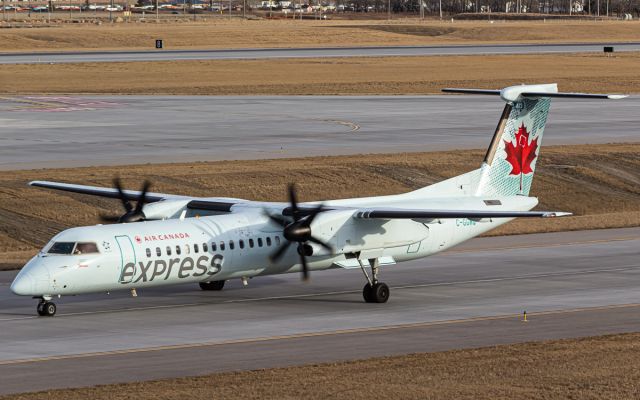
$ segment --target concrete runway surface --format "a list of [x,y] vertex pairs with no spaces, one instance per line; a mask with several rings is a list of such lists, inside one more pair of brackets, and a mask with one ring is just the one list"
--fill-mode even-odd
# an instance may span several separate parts
[[[311,284],[301,284],[297,274],[252,279],[246,289],[234,280],[221,293],[203,292],[192,284],[141,291],[136,299],[120,292],[58,299],[58,316],[51,318],[35,317],[35,300],[10,295],[9,286],[15,272],[0,272],[0,394],[8,393],[240,370],[323,362],[537,340],[636,331],[640,330],[640,264],[638,260],[640,228],[543,234],[476,239],[446,253],[426,259],[382,268],[380,277],[392,287],[388,304],[365,304],[360,296],[364,280],[360,270],[335,270],[313,273]],[[519,316],[526,309],[530,322],[522,323]]]
[[[108,62],[157,61],[187,60],[267,59],[290,58],[362,57],[387,56],[426,56],[459,55],[512,54],[569,53],[603,52],[603,46],[614,46],[614,51],[640,51],[640,43],[633,42],[629,43],[570,43],[548,44],[506,44],[484,45],[422,46],[392,46],[344,47],[288,48],[244,49],[203,50],[205,49],[187,50],[105,51],[14,53],[0,53],[0,64]],[[164,42],[170,47],[170,38]]]
[[[494,96],[266,96],[262,97],[170,96],[21,96],[0,98],[0,170],[99,165],[122,165],[139,163],[276,158],[320,155],[449,150],[487,147],[503,107],[503,102]],[[544,144],[564,144],[634,142],[640,141],[640,96],[621,100],[553,100]]]

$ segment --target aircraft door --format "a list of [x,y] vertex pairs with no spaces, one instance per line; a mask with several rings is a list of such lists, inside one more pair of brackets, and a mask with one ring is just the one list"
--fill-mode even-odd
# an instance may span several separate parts
[[[120,283],[130,283],[134,278],[137,267],[136,268],[137,263],[135,251],[132,240],[129,236],[124,235],[120,236],[116,236],[115,239],[118,245],[120,253],[121,261],[119,280]],[[130,267],[132,263],[133,268]]]

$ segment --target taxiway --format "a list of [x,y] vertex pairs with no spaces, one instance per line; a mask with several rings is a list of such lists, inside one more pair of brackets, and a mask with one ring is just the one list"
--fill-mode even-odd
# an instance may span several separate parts
[[[497,54],[535,54],[603,52],[603,46],[614,46],[615,51],[640,51],[640,42],[624,42],[622,43],[579,43],[468,45],[438,46],[381,46],[359,47],[326,47],[304,48],[226,49],[167,50],[129,51],[38,52],[28,53],[0,53],[0,64],[66,63],[103,62],[164,61],[251,59],[306,58],[351,57],[408,56],[474,55]],[[170,46],[170,40],[166,40],[167,45]]]
[[[486,148],[503,107],[502,100],[489,96],[439,96],[430,96],[198,96],[20,96],[0,98],[0,170],[128,164],[298,157],[302,156],[429,151]],[[635,96],[619,101],[553,100],[544,140],[546,145],[624,142],[638,142],[640,97]]]
[[[381,269],[382,279],[391,286],[391,298],[388,304],[365,304],[360,297],[364,279],[359,270],[332,270],[314,273],[310,284],[300,283],[298,274],[254,278],[246,289],[233,280],[223,292],[202,292],[191,284],[140,291],[137,299],[121,293],[63,298],[58,301],[59,314],[52,318],[35,317],[35,300],[13,296],[8,286],[16,272],[0,272],[0,393],[6,393],[211,373],[219,371],[261,368],[518,342],[634,331],[640,330],[640,304],[638,249],[640,245],[640,228],[529,235],[475,239],[445,254]],[[525,309],[530,317],[527,323],[520,321]]]

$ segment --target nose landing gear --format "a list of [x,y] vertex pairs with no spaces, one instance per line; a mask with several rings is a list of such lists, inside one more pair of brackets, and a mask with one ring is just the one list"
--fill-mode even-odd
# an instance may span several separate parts
[[363,272],[367,280],[367,284],[363,287],[363,297],[366,303],[385,303],[389,300],[390,291],[389,287],[383,282],[379,282],[377,278],[379,266],[379,260],[377,258],[368,260],[371,267],[371,278],[366,270],[364,265],[360,259],[357,259]]
[[51,302],[50,299],[40,298],[40,300],[37,306],[37,312],[39,316],[44,316],[51,317],[55,315],[57,310],[56,307],[55,303]]

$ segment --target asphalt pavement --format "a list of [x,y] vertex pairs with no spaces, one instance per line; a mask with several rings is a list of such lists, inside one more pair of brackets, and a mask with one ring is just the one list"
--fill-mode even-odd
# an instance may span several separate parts
[[[527,235],[476,239],[446,253],[417,261],[381,268],[381,279],[391,286],[391,298],[387,304],[365,304],[360,296],[364,280],[360,270],[332,270],[314,273],[310,284],[301,284],[297,274],[252,279],[247,288],[232,280],[222,292],[202,292],[192,284],[138,291],[137,299],[122,292],[57,299],[59,314],[54,318],[35,317],[35,300],[14,296],[9,291],[9,284],[16,272],[0,272],[0,393],[6,393],[202,374],[223,371],[262,368],[427,351],[435,351],[528,341],[636,331],[640,328],[640,303],[638,250],[640,246],[640,228]],[[530,322],[521,322],[525,309]]]
[[[80,51],[56,52],[0,53],[0,64],[68,63],[99,62],[165,61],[255,59],[348,57],[411,56],[474,55],[501,54],[535,54],[603,52],[605,46],[613,46],[616,52],[640,51],[640,42],[604,42],[597,43],[521,44],[465,45],[437,46],[380,46],[358,47],[325,47],[303,48],[221,49],[166,50],[130,51]],[[165,43],[170,47],[170,38]]]
[[[132,96],[7,96],[0,98],[0,170],[105,165],[294,157],[304,156],[449,150],[487,147],[503,107],[503,102],[494,96],[439,95],[435,96]],[[634,96],[621,100],[553,100],[544,140],[544,145],[623,142],[638,142],[640,138],[640,97]]]

